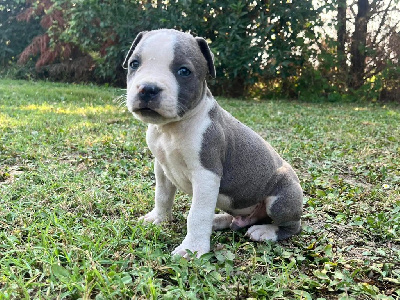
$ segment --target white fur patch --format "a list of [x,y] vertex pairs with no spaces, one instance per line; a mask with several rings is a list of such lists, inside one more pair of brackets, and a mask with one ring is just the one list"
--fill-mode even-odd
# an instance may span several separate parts
[[268,197],[267,197],[265,201],[266,207],[266,211],[269,216],[271,215],[271,208],[274,203],[278,198],[277,196],[270,196]]
[[155,164],[155,175],[157,184],[155,194],[155,206],[153,210],[144,216],[139,219],[147,222],[151,222],[154,224],[159,224],[165,221],[170,221],[172,218],[172,207],[175,194],[176,188],[168,179],[165,175],[160,165],[156,159]]
[[[178,118],[177,101],[179,88],[174,75],[170,70],[170,65],[174,58],[174,46],[177,38],[174,35],[167,32],[163,32],[151,36],[147,38],[141,43],[139,48],[134,51],[132,55],[131,60],[135,58],[135,53],[140,51],[140,66],[131,79],[128,75],[127,94],[127,106],[130,112],[132,112],[139,107],[140,102],[137,96],[139,87],[143,84],[156,84],[162,90],[161,94],[162,98],[160,102],[160,107],[154,110],[164,117],[169,119]],[[133,113],[135,117],[145,122],[153,121],[151,119],[147,120],[142,115]],[[160,45],[162,45],[162,51],[160,51]]]
[[199,170],[203,169],[200,162],[199,154],[201,150],[202,138],[204,132],[208,127],[211,121],[207,113],[211,108],[215,100],[211,98],[204,98],[195,108],[184,115],[183,119],[177,122],[160,125],[149,124],[146,138],[148,146],[160,164],[165,174],[171,182],[181,190],[190,195],[194,194],[192,185],[193,179],[193,174]]
[[205,253],[209,252],[210,248],[210,238],[212,230],[213,221],[217,198],[219,190],[220,178],[212,172],[201,167],[193,176],[193,198],[187,221],[187,234],[184,240],[172,253],[187,257],[187,249],[193,252],[197,252],[198,257]]
[[[193,195],[192,202],[187,222],[187,235],[181,245],[176,248],[172,253],[187,257],[187,249],[193,252],[197,252],[198,257],[210,250],[210,239],[215,209],[219,191],[220,179],[216,174],[204,168],[200,162],[200,154],[203,134],[211,122],[208,113],[213,106],[215,100],[212,98],[204,98],[194,109],[186,113],[182,119],[178,122],[159,125],[150,124],[147,133],[147,142],[151,151],[155,156],[162,169],[163,172],[170,182],[186,193]],[[157,179],[156,186],[156,191],[158,183]]]
[[229,214],[236,216],[245,216],[251,214],[254,210],[254,209],[258,204],[248,207],[241,209],[233,209],[232,206],[232,201],[231,197],[228,196],[223,194],[219,194],[218,197],[217,204],[217,208],[225,212],[229,212]]
[[171,215],[166,214],[166,212],[164,211],[165,213],[160,213],[157,209],[153,209],[152,211],[141,217],[139,218],[140,222],[141,220],[147,223],[159,224],[165,221],[169,221],[171,219]]
[[218,231],[216,230],[221,230],[229,228],[232,222],[233,218],[233,216],[229,214],[216,214],[214,217],[213,221],[212,230]]
[[246,234],[251,240],[256,241],[264,241],[266,240],[277,241],[277,236],[278,226],[270,224],[266,224],[262,225],[254,225],[249,228]]
[[230,197],[223,194],[219,194],[218,196],[217,203],[217,207],[221,210],[225,211],[226,212],[230,210],[232,205],[232,200]]

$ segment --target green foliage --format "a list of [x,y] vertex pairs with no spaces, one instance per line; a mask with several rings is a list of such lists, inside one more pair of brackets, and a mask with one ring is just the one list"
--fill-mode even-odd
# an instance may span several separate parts
[[25,1],[19,0],[14,0],[12,1],[1,1],[0,4],[0,65],[2,68],[7,67],[16,62],[18,56],[34,37],[42,33],[38,20],[33,20],[29,25],[29,30],[25,22],[17,21],[16,16],[26,8]]
[[219,99],[220,104],[236,117],[266,138],[296,169],[305,193],[304,201],[303,232],[287,241],[276,243],[253,243],[244,236],[244,232],[220,231],[212,234],[212,252],[199,259],[188,261],[169,255],[185,236],[185,220],[190,204],[189,196],[178,193],[174,210],[174,221],[160,226],[145,225],[137,221],[138,217],[149,211],[154,203],[154,178],[152,156],[145,143],[146,126],[133,118],[126,110],[113,100],[125,91],[101,87],[54,83],[1,80],[0,88],[0,299],[114,299],[159,298],[222,299],[245,298],[278,299],[394,299],[400,298],[400,201],[400,126],[400,106],[352,103],[304,103],[292,101],[251,101]]
[[[313,8],[311,1],[294,1],[283,3],[279,1],[230,1],[223,5],[217,2],[203,4],[203,8],[199,3],[203,1],[192,1],[188,11],[195,11],[194,15],[198,16],[198,26],[193,26],[192,14],[188,14],[185,25],[182,29],[187,30],[191,29],[195,32],[210,39],[211,43],[211,48],[216,55],[217,83],[214,87],[217,93],[227,95],[240,96],[256,83],[271,78],[287,78],[296,72],[296,66],[302,65],[304,61],[304,50],[306,46],[303,39],[297,36],[302,35],[313,35],[313,27],[316,22],[317,13]],[[206,17],[207,23],[204,22],[204,16],[200,11],[207,11]],[[293,49],[299,49],[298,54],[294,53]]]
[[[297,47],[303,50],[307,48],[303,38],[297,37],[302,33],[308,37],[313,35],[313,29],[317,15],[310,1],[296,0],[286,3],[276,0],[265,3],[265,1],[175,1],[157,5],[148,2],[141,4],[136,1],[106,1],[99,5],[94,0],[86,0],[75,6],[68,13],[68,27],[61,38],[66,42],[78,43],[84,52],[92,54],[97,60],[97,71],[99,76],[122,82],[125,75],[120,66],[124,56],[135,36],[141,31],[162,28],[174,28],[205,37],[209,40],[211,49],[215,53],[217,78],[212,84],[216,93],[237,96],[241,96],[248,91],[250,86],[263,78],[276,77],[287,78],[296,72],[296,67],[304,63],[303,53],[295,54],[292,50]],[[64,0],[59,0],[61,6]]]
[[399,86],[400,76],[400,66],[388,61],[387,64],[387,68],[367,80],[357,93],[359,98],[366,100],[370,100],[374,101],[381,100],[399,101],[400,97],[400,90]]
[[123,81],[124,75],[121,65],[125,54],[137,32],[148,29],[156,28],[156,24],[151,25],[152,21],[147,21],[150,14],[148,10],[142,10],[140,4],[135,1],[106,1],[99,5],[94,1],[81,1],[80,5],[73,6],[69,13],[68,25],[67,29],[61,37],[65,41],[80,45],[81,48],[84,52],[89,53],[96,59],[97,63],[96,72],[97,76],[106,80]]
[[[398,100],[400,96],[398,64],[396,52],[400,38],[385,25],[385,48],[370,44],[366,50],[368,55],[372,59],[364,78],[364,85],[356,89],[349,85],[349,68],[341,63],[337,53],[338,42],[320,31],[336,26],[335,19],[322,23],[321,14],[336,12],[338,3],[334,0],[321,3],[319,8],[315,8],[312,0],[270,1],[261,0],[219,1],[212,0],[166,1],[106,1],[84,0],[77,3],[70,0],[49,0],[38,2],[14,0],[1,2],[0,7],[0,63],[4,66],[9,66],[34,37],[43,33],[39,27],[39,17],[30,19],[29,9],[39,9],[34,14],[39,15],[47,31],[43,37],[51,36],[51,40],[37,62],[36,68],[52,61],[58,65],[37,70],[19,70],[12,69],[5,72],[20,79],[34,76],[56,80],[87,81],[89,77],[94,82],[125,86],[125,73],[120,64],[138,32],[161,28],[174,28],[207,38],[215,57],[217,78],[209,81],[214,94],[236,97],[249,96],[260,98],[295,98],[306,101],[317,101],[326,100],[332,102],[364,99],[370,101],[381,99]],[[386,20],[385,4],[380,3],[381,10],[376,8],[371,14],[371,19]],[[29,23],[17,22],[15,17],[22,14]],[[47,39],[38,40],[31,50]],[[25,51],[25,58],[33,51]],[[93,72],[93,59],[95,67]]]

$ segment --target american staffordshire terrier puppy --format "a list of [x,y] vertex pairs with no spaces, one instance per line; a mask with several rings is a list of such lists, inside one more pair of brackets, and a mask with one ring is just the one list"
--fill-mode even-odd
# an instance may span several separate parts
[[[188,257],[188,249],[199,256],[210,251],[210,237],[213,230],[248,228],[246,235],[253,241],[269,240],[274,241],[285,239],[301,231],[302,200],[303,194],[298,178],[290,165],[280,157],[274,149],[255,132],[237,120],[218,105],[207,86],[206,79],[208,74],[215,78],[214,59],[205,40],[176,30],[163,29],[139,33],[126,56],[123,66],[128,69],[127,80],[127,107],[136,118],[148,124],[146,139],[149,147],[155,158],[154,168],[156,180],[154,209],[141,218],[146,222],[157,224],[171,219],[174,196],[177,188],[186,193],[192,195],[192,201],[187,220],[187,234],[182,243],[171,253]],[[226,213],[215,214],[216,207]]]

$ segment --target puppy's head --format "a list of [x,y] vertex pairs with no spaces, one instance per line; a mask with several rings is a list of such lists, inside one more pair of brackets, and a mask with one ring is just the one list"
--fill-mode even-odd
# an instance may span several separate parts
[[206,90],[205,78],[208,73],[215,78],[215,72],[212,55],[206,41],[201,38],[195,38],[189,34],[169,29],[163,29],[139,33],[132,45],[122,66],[128,69],[127,80],[127,105],[130,112],[139,119],[147,123],[162,124],[180,120],[188,111],[196,107],[203,97]]

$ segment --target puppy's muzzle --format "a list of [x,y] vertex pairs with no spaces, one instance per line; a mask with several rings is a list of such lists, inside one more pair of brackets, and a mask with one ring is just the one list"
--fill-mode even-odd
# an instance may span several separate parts
[[157,98],[161,91],[161,89],[155,85],[151,84],[143,84],[138,87],[138,94],[139,98],[143,104],[147,104],[151,101],[153,101]]
[[148,83],[144,83],[146,84],[141,84],[137,86],[137,98],[139,101],[139,106],[133,111],[136,113],[140,113],[141,115],[150,117],[159,115],[157,111],[160,105],[161,98],[160,93],[161,95],[162,89],[154,84]]

